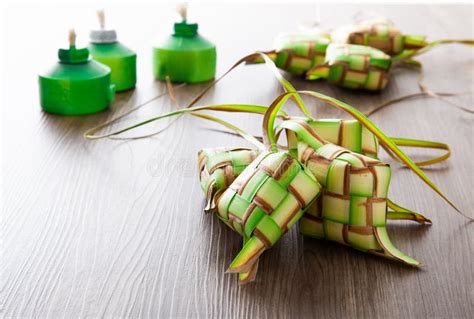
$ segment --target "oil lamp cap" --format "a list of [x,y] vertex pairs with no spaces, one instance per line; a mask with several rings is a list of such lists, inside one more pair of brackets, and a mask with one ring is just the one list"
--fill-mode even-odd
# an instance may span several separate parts
[[197,34],[198,28],[198,24],[196,23],[192,23],[190,24],[185,21],[182,22],[174,24],[174,35],[181,36],[193,36]]
[[80,63],[84,63],[89,61],[89,50],[86,48],[78,49],[77,50],[75,46],[72,46],[68,49],[59,49],[58,52],[58,57],[61,63],[74,64]]
[[90,33],[90,42],[93,43],[112,43],[117,42],[117,35],[115,30],[92,30]]

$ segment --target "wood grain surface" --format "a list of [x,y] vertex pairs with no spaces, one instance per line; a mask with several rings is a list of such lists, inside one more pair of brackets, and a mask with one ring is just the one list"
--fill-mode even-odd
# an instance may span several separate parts
[[[472,318],[474,294],[473,224],[468,224],[414,175],[383,154],[382,159],[391,163],[394,171],[389,196],[405,206],[421,212],[433,220],[433,226],[420,226],[407,222],[392,222],[389,226],[391,238],[400,249],[423,262],[423,267],[417,270],[332,243],[303,238],[295,227],[262,258],[256,282],[245,286],[238,285],[236,276],[223,273],[241,246],[240,238],[212,215],[203,214],[204,201],[197,174],[197,151],[204,147],[247,145],[239,138],[210,130],[217,126],[189,116],[150,125],[125,135],[129,136],[152,132],[172,123],[164,134],[149,139],[128,141],[113,140],[87,141],[81,136],[85,130],[165,90],[163,83],[153,81],[151,73],[151,47],[170,31],[175,17],[171,6],[119,5],[105,9],[123,42],[138,52],[139,81],[136,90],[119,94],[111,109],[100,114],[81,117],[67,117],[44,114],[39,107],[37,73],[55,61],[57,47],[66,45],[68,28],[73,24],[77,29],[79,42],[86,43],[89,29],[96,26],[94,8],[86,5],[67,6],[11,5],[2,16],[3,39],[2,164],[3,189],[1,234],[2,240],[0,305],[2,316],[9,318],[135,317],[212,318],[354,317],[361,318]],[[374,115],[373,120],[390,135],[443,141],[451,145],[454,154],[449,160],[426,170],[429,175],[464,212],[473,215],[474,193],[473,116],[444,101],[426,98],[402,102]],[[193,5],[190,10],[190,19],[200,22],[200,32],[217,43],[219,74],[240,57],[255,50],[271,48],[272,40],[279,32],[297,30],[299,23],[313,21],[317,9],[310,5],[236,5]],[[451,38],[474,38],[473,6],[440,5],[325,6],[321,7],[322,25],[330,27],[349,22],[359,10],[375,11],[392,19],[405,33],[426,34],[430,39]],[[425,66],[427,84],[435,91],[468,92],[447,101],[473,108],[474,50],[467,47],[447,44],[419,58]],[[234,72],[207,95],[202,104],[230,102],[268,104],[282,91],[264,66],[244,66]],[[318,82],[308,82],[286,75],[298,89],[316,90],[338,98],[365,111],[388,99],[417,91],[415,70],[395,69],[384,93],[353,92]],[[173,108],[166,97],[153,103],[114,127],[118,128]],[[260,117],[251,115],[225,115],[255,134],[260,134]],[[307,99],[313,113],[322,118],[348,118],[343,113]],[[183,107],[204,86],[198,85],[176,90]],[[409,150],[415,158],[427,157],[428,152]]]

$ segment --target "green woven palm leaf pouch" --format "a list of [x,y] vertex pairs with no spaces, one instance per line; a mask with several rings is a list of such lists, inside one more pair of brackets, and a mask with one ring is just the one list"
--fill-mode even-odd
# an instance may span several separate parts
[[334,32],[333,37],[335,41],[350,44],[354,44],[368,46],[378,49],[392,56],[398,54],[407,49],[420,49],[427,45],[425,38],[425,36],[411,35],[403,35],[393,24],[390,20],[383,18],[365,20],[350,26],[344,26]]
[[336,44],[332,44],[328,46],[326,54],[325,64],[313,67],[306,74],[306,78],[311,80],[322,79],[326,79],[330,82],[343,87],[354,89],[363,89],[373,91],[381,90],[387,85],[390,70],[392,62],[390,56],[379,50],[370,47],[357,45]]
[[419,262],[401,252],[391,243],[386,229],[387,211],[387,196],[391,173],[390,166],[377,159],[362,155],[326,141],[305,121],[297,120],[290,120],[281,122],[280,127],[295,133],[297,141],[297,155],[300,162],[312,172],[323,188],[321,198],[306,213],[300,224],[300,231],[305,235],[318,238],[324,238],[344,244],[363,251],[395,259],[416,266]]
[[312,174],[287,152],[279,152],[275,153],[263,152],[239,175],[217,200],[217,216],[232,229],[244,237],[244,246],[227,271],[241,273],[247,278],[241,280],[253,279],[249,272],[253,272],[259,257],[265,250],[273,246],[301,217],[309,205],[314,202],[320,191],[320,185]]
[[[325,59],[326,50],[330,42],[329,38],[316,34],[284,34],[277,37],[275,41],[275,50],[266,53],[269,58],[275,63],[278,68],[286,71],[295,75],[303,75],[307,71],[313,67],[324,63]],[[258,57],[252,62],[259,63],[263,62],[262,58]]]
[[419,262],[401,252],[391,243],[386,229],[387,211],[387,196],[391,174],[389,165],[375,159],[348,150],[333,144],[322,144],[315,133],[309,139],[306,135],[298,141],[298,159],[312,172],[323,187],[321,198],[309,208],[300,224],[300,230],[303,235],[331,240],[370,253],[398,260],[411,265],[419,265]]

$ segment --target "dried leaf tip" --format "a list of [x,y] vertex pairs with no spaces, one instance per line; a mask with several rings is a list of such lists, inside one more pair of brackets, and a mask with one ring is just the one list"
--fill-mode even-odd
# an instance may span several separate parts
[[100,27],[102,30],[105,29],[105,13],[103,9],[100,9],[99,11],[98,9],[96,13],[99,21]]
[[177,11],[179,15],[180,15],[183,21],[187,21],[187,17],[188,3],[184,2],[186,3],[180,3],[177,7]]
[[76,33],[74,29],[73,28],[69,30],[69,34],[68,39],[69,37],[69,43],[70,47],[75,47],[76,41]]

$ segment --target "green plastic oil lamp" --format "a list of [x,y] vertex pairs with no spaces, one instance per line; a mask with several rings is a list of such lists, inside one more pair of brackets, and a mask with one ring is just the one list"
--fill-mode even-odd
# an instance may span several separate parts
[[115,95],[114,86],[111,82],[110,68],[102,64],[90,59],[88,48],[77,49],[75,45],[76,35],[73,29],[69,34],[69,49],[59,49],[58,54],[59,62],[48,71],[39,75],[40,99],[41,106],[45,112],[64,115],[79,115],[95,113],[107,109],[110,104],[113,100]]
[[111,71],[111,80],[114,85],[117,92],[131,89],[135,87],[136,81],[136,53],[119,42],[117,40],[117,35],[115,30],[109,30],[105,29],[105,15],[103,10],[98,10],[97,14],[100,26],[100,30],[94,30],[90,32],[90,42],[89,49],[93,59],[110,67]]
[[216,49],[215,45],[198,34],[198,23],[187,23],[187,9],[186,5],[181,5],[178,10],[182,18],[182,22],[174,24],[174,33],[165,40],[160,46],[153,48],[153,70],[155,78],[159,80],[165,80],[167,76],[174,82],[196,83],[208,81],[214,79],[216,71]]

